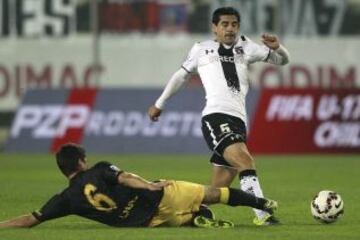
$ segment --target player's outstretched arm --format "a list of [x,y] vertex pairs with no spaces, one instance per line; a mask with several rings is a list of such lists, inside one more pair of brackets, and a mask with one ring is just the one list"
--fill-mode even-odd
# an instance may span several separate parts
[[270,53],[270,54],[267,60],[267,62],[278,65],[284,65],[290,62],[290,55],[288,51],[285,47],[281,45],[277,36],[272,34],[264,33],[262,36],[262,42],[268,47],[274,51]]
[[158,120],[165,105],[168,99],[180,90],[185,86],[188,79],[189,74],[185,69],[181,68],[173,74],[173,75],[170,79],[161,95],[156,101],[154,105],[150,106],[148,113],[150,120],[154,121],[158,121]]
[[171,184],[171,182],[170,181],[150,182],[143,178],[135,174],[126,172],[122,172],[118,177],[118,183],[132,188],[136,188],[147,189],[153,191],[161,190],[164,187]]
[[33,215],[29,214],[27,215],[25,215],[17,217],[13,219],[8,220],[1,222],[0,223],[0,228],[29,228],[37,225],[40,223]]

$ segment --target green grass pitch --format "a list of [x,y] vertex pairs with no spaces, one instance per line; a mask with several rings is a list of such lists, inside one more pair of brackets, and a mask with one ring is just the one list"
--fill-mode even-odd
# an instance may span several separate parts
[[[259,227],[252,225],[253,214],[249,208],[242,207],[234,208],[218,205],[213,207],[217,217],[234,221],[237,227],[231,229],[161,228],[122,229],[114,228],[74,216],[47,222],[32,229],[0,229],[0,240],[21,239],[34,239],[38,240],[65,239],[69,240],[92,239],[145,239],[149,240],[176,239],[183,240],[212,239],[271,240],[298,239],[315,240],[324,239],[328,240],[343,239],[360,239],[360,156],[329,155],[325,156],[315,155],[304,156],[256,156],[257,169],[265,195],[279,201],[280,207],[277,213],[283,224],[281,226]],[[57,169],[55,162],[50,155],[16,155],[0,154],[0,220],[31,212],[37,209],[55,193],[62,190],[67,184],[66,180]],[[91,166],[95,161],[106,160],[114,163],[124,170],[134,172],[148,179],[170,179],[185,180],[205,184],[209,183],[211,170],[206,156],[178,156],[148,156],[144,155],[130,156],[100,156],[92,155],[87,158]],[[345,203],[345,214],[338,222],[328,225],[317,223],[310,214],[310,201],[316,192],[326,189],[334,190],[340,193]],[[239,184],[237,179],[232,186],[237,188]]]

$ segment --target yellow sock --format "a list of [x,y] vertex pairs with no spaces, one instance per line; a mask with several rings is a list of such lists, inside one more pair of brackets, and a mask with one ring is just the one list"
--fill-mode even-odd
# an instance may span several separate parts
[[223,187],[221,188],[220,189],[220,203],[227,204],[228,204],[230,192],[229,193],[229,188],[227,187]]

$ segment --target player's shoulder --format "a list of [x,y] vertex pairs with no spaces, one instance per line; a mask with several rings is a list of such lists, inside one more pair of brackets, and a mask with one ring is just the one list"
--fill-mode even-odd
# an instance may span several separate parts
[[241,35],[236,45],[237,46],[241,46],[246,54],[249,55],[253,55],[257,53],[258,51],[258,49],[260,49],[265,45],[259,44],[251,39],[247,36],[243,35]]
[[199,56],[201,56],[201,53],[202,53],[213,50],[215,51],[219,46],[219,43],[213,40],[206,40],[204,41],[196,42],[193,46],[191,52],[191,53],[195,55],[196,54],[200,54]]
[[99,161],[101,162],[97,162],[93,167],[94,169],[105,168],[110,167],[112,164],[110,162],[104,161]]
[[109,162],[105,161],[101,161],[97,163],[93,166],[93,169],[107,169],[113,171],[120,171],[120,169],[115,165]]
[[239,45],[249,47],[253,46],[253,44],[256,44],[252,39],[245,35],[241,35],[238,40],[236,45]]
[[241,35],[238,42],[237,41],[237,45],[239,45],[250,48],[255,47],[256,47],[260,46],[260,44],[256,42],[249,37],[245,35]]
[[195,44],[200,48],[204,48],[215,47],[219,46],[219,43],[217,41],[213,40],[206,40],[198,42]]
[[111,163],[107,161],[101,161],[97,162],[94,166],[95,167],[100,167],[107,166],[111,165]]
[[239,42],[248,42],[252,40],[248,37],[249,36],[244,35],[240,35]]

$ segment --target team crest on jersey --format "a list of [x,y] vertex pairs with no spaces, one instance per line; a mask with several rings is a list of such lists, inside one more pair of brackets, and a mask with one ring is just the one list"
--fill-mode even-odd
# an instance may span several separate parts
[[238,46],[240,47],[235,47],[234,49],[237,54],[244,54],[244,51],[242,46]]

